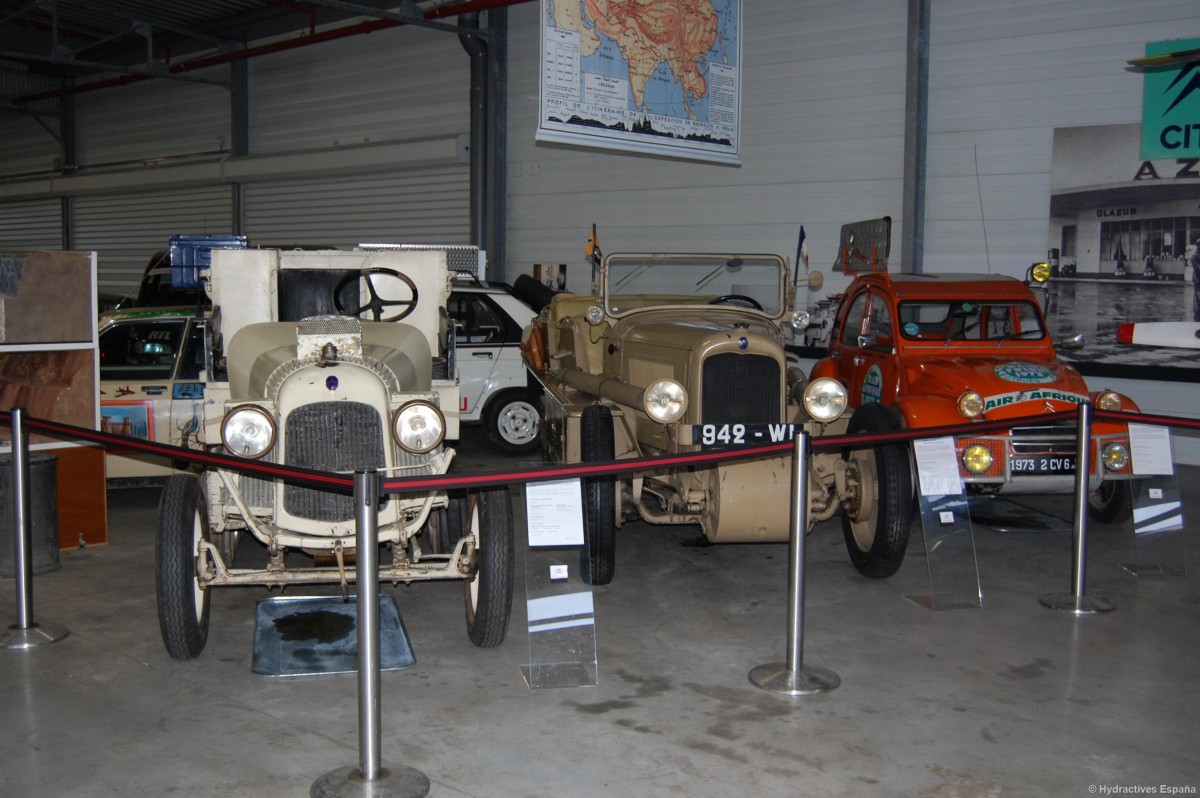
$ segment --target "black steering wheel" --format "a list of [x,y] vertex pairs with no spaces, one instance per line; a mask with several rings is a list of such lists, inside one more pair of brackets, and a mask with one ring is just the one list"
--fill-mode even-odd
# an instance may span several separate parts
[[[393,269],[380,267],[365,267],[342,278],[334,288],[334,306],[342,316],[361,317],[365,311],[370,311],[374,321],[392,322],[404,319],[414,311],[417,305],[418,291],[414,282],[407,276]],[[372,277],[376,275],[398,279],[407,285],[412,294],[409,299],[382,299]],[[364,281],[370,298],[365,304],[357,305],[359,291],[355,297],[355,306],[349,306],[342,301],[345,290],[353,283],[356,287],[360,279]],[[384,317],[384,309],[398,306],[403,309],[391,316]]]
[[756,300],[749,296],[741,294],[725,294],[717,297],[706,303],[712,305],[716,304],[739,303],[744,304],[752,308],[760,311],[764,310],[763,306]]

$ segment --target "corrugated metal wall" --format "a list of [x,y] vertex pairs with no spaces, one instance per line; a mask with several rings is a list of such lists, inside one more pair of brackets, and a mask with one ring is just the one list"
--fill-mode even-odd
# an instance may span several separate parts
[[264,245],[325,245],[344,248],[367,242],[416,243],[469,243],[468,204],[468,175],[462,166],[446,166],[354,177],[313,180],[293,180],[248,185],[245,190],[246,234],[253,243]]
[[0,249],[13,250],[62,250],[61,199],[45,199],[31,202],[0,203]]
[[539,4],[510,8],[509,221],[509,280],[540,262],[567,263],[570,289],[587,290],[589,274],[582,255],[588,227],[596,222],[605,251],[766,251],[794,255],[799,225],[804,224],[816,267],[833,261],[841,223],[888,214],[898,218],[901,211],[906,49],[906,0],[852,0],[835,4],[816,0],[757,0],[743,3],[741,167],[668,160],[533,143],[537,112]]
[[101,254],[98,264],[98,290],[102,293],[123,295],[135,287],[152,255],[167,248],[169,237],[174,234],[230,234],[232,219],[232,189],[226,185],[199,189],[105,196],[81,197],[74,201],[75,236],[74,249],[87,251],[94,250]]
[[[582,251],[587,229],[596,222],[605,249],[762,250],[794,254],[797,228],[805,224],[814,268],[829,269],[842,223],[890,213],[896,221],[892,251],[898,252],[902,189],[907,0],[747,0],[743,5],[741,167],[733,167],[535,144],[540,2],[509,8],[508,279],[540,262],[569,263],[570,288],[587,289]],[[1125,69],[1125,59],[1142,54],[1145,42],[1200,33],[1200,6],[1191,0],[1093,0],[1089,2],[965,0],[931,6],[928,171],[925,270],[984,269],[1017,274],[1046,250],[1052,137],[1055,126],[1132,122],[1140,119],[1141,76]],[[254,59],[250,64],[251,152],[258,154],[467,132],[468,60],[454,37],[416,28],[402,28]],[[467,224],[466,166],[248,185],[246,232],[282,243],[349,243],[369,238],[463,241]],[[228,132],[228,99],[223,88],[162,81],[79,96],[80,160],[91,164],[212,151]],[[57,158],[57,144],[30,116],[0,115],[0,172],[41,170]],[[24,225],[38,242],[56,234],[58,204],[38,201],[7,206],[0,232],[7,237]],[[88,240],[105,242],[100,218],[113,225],[111,241],[128,240],[146,209],[111,198],[107,205],[131,214],[87,219]],[[157,229],[136,259],[122,247],[100,253],[100,275],[110,283],[121,282],[164,237]],[[80,200],[83,209],[106,203]],[[28,223],[43,212],[46,223]]]
[[1054,127],[1141,122],[1142,75],[1127,69],[1126,60],[1144,55],[1144,43],[1200,34],[1200,5],[1189,0],[1092,0],[1082,3],[1044,2],[1021,3],[965,0],[932,3],[930,38],[929,125],[925,271],[985,271],[1022,275],[1031,262],[1044,258],[1048,245],[1048,226],[1053,131]]
[[[249,62],[250,150],[255,155],[452,136],[468,132],[469,60],[455,36],[417,28],[399,28],[255,58]],[[319,179],[268,179],[245,185],[243,230],[253,243],[350,246],[368,240],[466,243],[469,233],[467,165],[455,164],[327,176]],[[189,81],[161,80],[77,95],[78,159],[82,167],[113,166],[135,171],[156,161],[214,158],[230,149],[230,95],[227,88]],[[134,286],[148,260],[175,233],[229,233],[232,229],[232,185],[220,183],[196,188],[77,197],[74,201],[75,249],[97,249],[100,291],[119,294]],[[59,154],[59,143],[30,118],[9,114],[0,117],[0,174],[50,170]],[[17,248],[61,248],[59,199],[0,203],[0,242]],[[198,74],[227,82],[230,70],[222,66]]]
[[[78,162],[81,167],[125,163],[153,159],[229,151],[230,97],[228,88],[180,80],[157,80],[131,84],[125,87],[78,94],[76,101]],[[213,68],[197,75],[228,82],[228,68]]]
[[[61,153],[61,147],[57,137],[59,133],[57,101],[40,101],[27,106],[8,105],[0,115],[0,176],[45,172],[55,168]],[[19,66],[4,64],[0,66],[0,97],[16,98],[57,87],[57,82],[29,75]]]
[[[743,3],[742,167],[721,167],[535,143],[539,3],[510,9],[509,280],[538,262],[568,263],[571,288],[586,291],[588,274],[581,255],[588,225],[596,221],[606,250],[755,249],[794,254],[797,225],[805,224],[814,268],[829,269],[842,223],[887,214],[893,217],[893,265],[899,267],[902,188],[907,0],[828,3],[823,0],[757,0]],[[1142,55],[1145,42],[1200,34],[1200,6],[1189,0],[1095,0],[1086,3],[969,0],[931,3],[925,271],[981,270],[1021,275],[1030,262],[1046,256],[1052,135],[1055,126],[1141,121],[1141,75],[1127,70],[1125,60]]]
[[422,28],[401,27],[257,58],[250,62],[250,148],[253,153],[278,152],[465,133],[469,125],[468,93],[469,67],[467,56],[455,36]]

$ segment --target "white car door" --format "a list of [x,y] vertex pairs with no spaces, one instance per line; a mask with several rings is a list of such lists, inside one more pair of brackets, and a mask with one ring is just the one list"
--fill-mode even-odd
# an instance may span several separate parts
[[456,342],[460,392],[460,417],[465,421],[478,421],[483,407],[489,397],[498,389],[504,387],[511,381],[507,375],[514,371],[523,378],[519,347],[521,331],[517,323],[503,311],[492,296],[484,292],[454,291],[450,299],[449,310],[456,327]]

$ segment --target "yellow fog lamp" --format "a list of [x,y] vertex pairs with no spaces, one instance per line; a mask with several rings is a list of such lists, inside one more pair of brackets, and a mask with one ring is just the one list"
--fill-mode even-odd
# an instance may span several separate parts
[[659,379],[652,383],[643,393],[643,408],[649,417],[656,422],[664,424],[677,421],[685,414],[688,404],[688,399],[686,391],[681,384],[671,379]]
[[1119,471],[1127,467],[1130,461],[1128,449],[1121,443],[1112,442],[1104,446],[1101,457],[1103,463],[1106,470],[1111,471]]
[[967,471],[973,474],[978,474],[986,471],[993,465],[993,456],[990,450],[985,445],[979,444],[972,444],[965,449],[962,455],[962,462]]
[[972,419],[982,415],[984,408],[984,402],[981,396],[975,391],[968,391],[961,394],[957,401],[957,407],[960,414],[967,418]]
[[1049,263],[1045,262],[1038,262],[1031,265],[1030,269],[1030,273],[1033,280],[1038,283],[1046,283],[1050,278],[1052,273],[1052,269]]

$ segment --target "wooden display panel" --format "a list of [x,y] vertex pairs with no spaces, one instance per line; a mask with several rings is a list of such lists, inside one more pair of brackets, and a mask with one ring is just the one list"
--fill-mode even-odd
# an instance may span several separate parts
[[[24,408],[28,416],[96,429],[98,413],[98,377],[94,254],[75,252],[0,252],[0,409]],[[108,542],[104,448],[95,445],[83,445],[30,431],[30,448],[56,456],[59,546],[67,547]],[[11,451],[11,428],[0,426],[0,448]]]
[[74,548],[83,543],[90,545],[107,542],[107,514],[104,448],[99,446],[83,445],[56,448],[49,452],[57,457],[56,470],[58,504],[60,511],[58,517],[59,548]]

